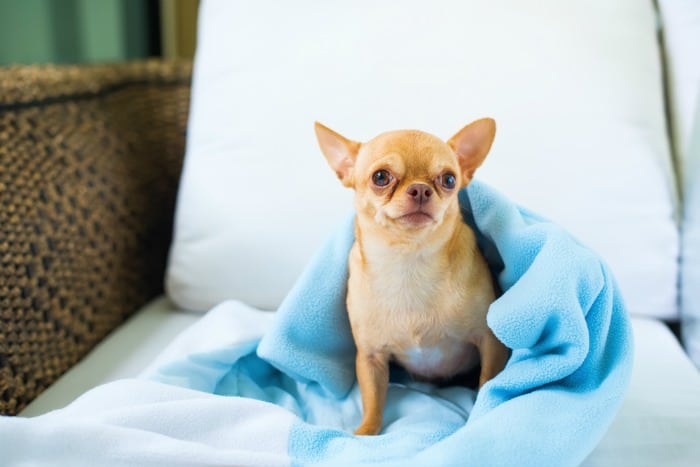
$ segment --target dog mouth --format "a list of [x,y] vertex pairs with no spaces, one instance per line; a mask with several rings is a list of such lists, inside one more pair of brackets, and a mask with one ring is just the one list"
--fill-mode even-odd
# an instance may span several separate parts
[[400,216],[396,219],[399,221],[410,226],[417,227],[421,227],[428,224],[433,222],[434,218],[428,213],[419,209],[420,210],[414,211]]

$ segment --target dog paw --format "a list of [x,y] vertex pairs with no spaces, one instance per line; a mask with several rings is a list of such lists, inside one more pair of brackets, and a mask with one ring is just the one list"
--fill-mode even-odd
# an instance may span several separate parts
[[363,423],[358,427],[354,433],[356,435],[377,435],[381,430],[381,425],[373,423]]

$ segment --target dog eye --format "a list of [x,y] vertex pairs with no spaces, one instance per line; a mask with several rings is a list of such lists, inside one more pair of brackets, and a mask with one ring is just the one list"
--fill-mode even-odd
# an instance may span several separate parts
[[440,181],[441,185],[446,189],[454,189],[456,185],[456,178],[454,174],[448,172],[442,175],[441,174]]
[[384,187],[388,185],[392,180],[392,175],[386,170],[381,169],[375,172],[372,176],[372,181],[376,186],[380,187]]

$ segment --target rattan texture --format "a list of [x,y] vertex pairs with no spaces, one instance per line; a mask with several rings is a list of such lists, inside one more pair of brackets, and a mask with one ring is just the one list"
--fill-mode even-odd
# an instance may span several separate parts
[[172,219],[183,156],[190,89],[191,63],[153,60],[129,63],[73,66],[23,66],[0,69],[0,414],[16,414],[86,354],[91,348],[149,299],[162,292],[164,271],[172,230]]

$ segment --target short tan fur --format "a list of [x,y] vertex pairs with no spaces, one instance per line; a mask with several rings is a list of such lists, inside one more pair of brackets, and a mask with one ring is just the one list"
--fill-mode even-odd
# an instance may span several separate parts
[[509,351],[494,335],[485,323],[488,308],[495,298],[494,286],[486,263],[477,246],[474,232],[462,221],[457,192],[468,184],[488,153],[495,135],[495,122],[487,117],[467,125],[446,142],[428,133],[412,130],[386,132],[365,143],[352,141],[316,122],[315,129],[320,147],[329,164],[344,185],[355,190],[356,239],[350,253],[347,304],[349,319],[357,349],[356,370],[363,406],[363,419],[355,434],[372,435],[380,432],[389,378],[389,362],[396,361],[418,377],[429,379],[444,379],[469,370],[481,363],[479,387],[501,371],[508,359]]

